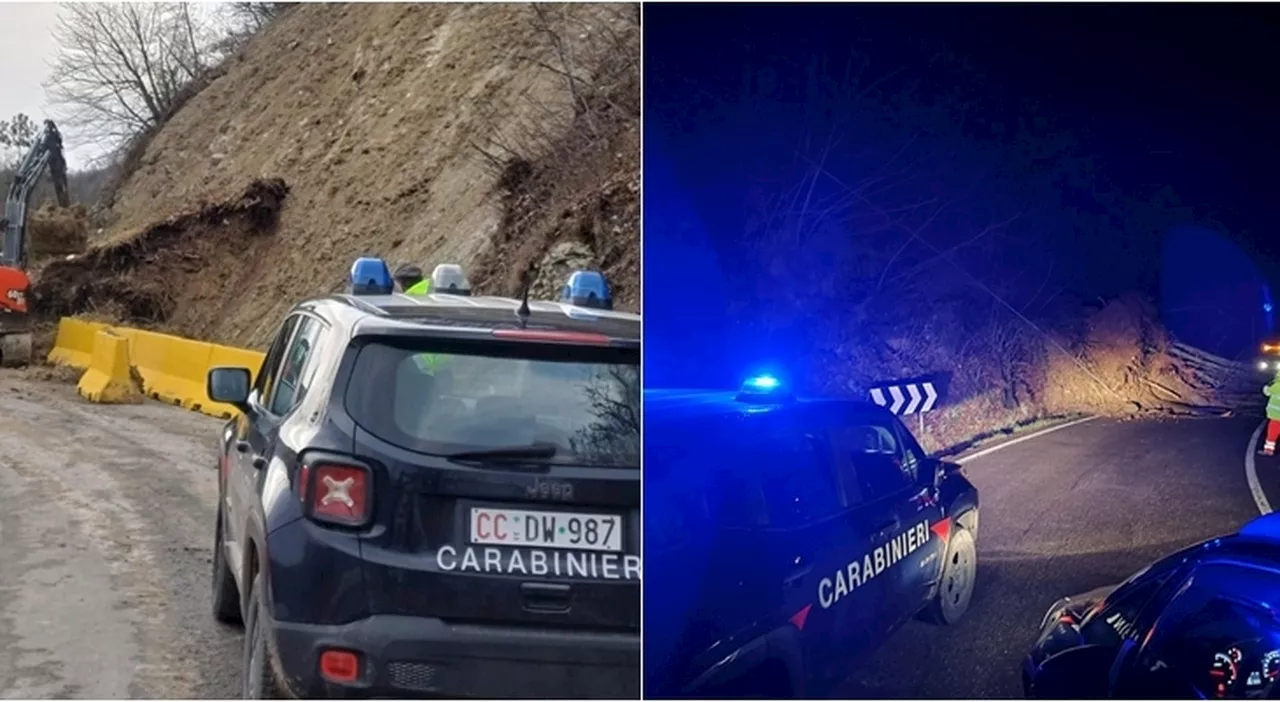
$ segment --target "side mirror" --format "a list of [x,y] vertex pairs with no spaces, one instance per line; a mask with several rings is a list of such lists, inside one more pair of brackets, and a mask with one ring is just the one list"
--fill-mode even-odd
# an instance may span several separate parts
[[[940,459],[932,458],[928,460],[926,465],[931,469],[924,474],[930,476],[933,481],[937,482],[950,475],[961,472],[963,468],[960,464]],[[927,480],[931,478],[924,478]]]
[[1091,644],[1065,650],[1048,658],[1042,663],[1027,692],[1031,698],[1040,699],[1075,700],[1095,700],[1109,697],[1109,675],[1116,656],[1116,649],[1100,645]]
[[249,369],[241,367],[215,367],[208,371],[206,382],[206,393],[210,400],[231,405],[242,410],[247,406],[247,402],[251,389],[251,381],[252,375]]

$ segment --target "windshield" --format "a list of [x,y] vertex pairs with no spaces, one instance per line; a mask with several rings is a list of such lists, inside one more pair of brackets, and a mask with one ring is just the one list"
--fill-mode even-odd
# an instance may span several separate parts
[[384,440],[411,450],[438,455],[526,446],[554,447],[551,457],[538,459],[557,463],[639,467],[640,392],[638,354],[634,349],[495,344],[451,345],[446,352],[376,343],[361,348],[347,388],[346,409],[361,427]]

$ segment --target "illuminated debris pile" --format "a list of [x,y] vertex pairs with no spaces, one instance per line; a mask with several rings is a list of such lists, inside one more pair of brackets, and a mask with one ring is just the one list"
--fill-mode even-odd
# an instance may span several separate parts
[[1087,319],[1085,339],[1072,347],[1079,353],[1072,359],[1061,353],[1050,354],[1046,389],[1051,407],[1113,415],[1149,412],[1198,415],[1224,414],[1261,405],[1260,384],[1247,364],[1232,362],[1173,341],[1159,324],[1154,306],[1137,295],[1128,295],[1112,301]]
[[277,216],[290,189],[281,179],[254,180],[238,197],[171,216],[124,238],[48,264],[37,274],[31,291],[36,313],[48,319],[87,313],[115,317],[119,322],[146,324],[164,323],[180,303],[199,297],[224,304],[234,293],[237,281],[251,269],[253,239],[274,232]]
[[[1153,392],[1177,404],[1200,410],[1236,410],[1259,409],[1266,403],[1261,391],[1262,380],[1249,364],[1224,359],[1176,342],[1171,344],[1166,351],[1163,377],[1157,377],[1150,382]],[[1170,386],[1174,378],[1184,388],[1179,391]],[[1186,402],[1189,397],[1193,402]]]

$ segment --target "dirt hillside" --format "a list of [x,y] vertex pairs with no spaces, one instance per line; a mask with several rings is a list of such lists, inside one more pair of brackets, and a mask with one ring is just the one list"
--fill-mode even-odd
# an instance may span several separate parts
[[[616,284],[620,308],[637,308],[639,284],[639,12],[632,5],[400,4],[298,5],[260,33],[156,133],[108,204],[108,227],[85,258],[51,264],[36,284],[37,299],[57,300],[57,313],[89,312],[119,296],[127,320],[231,344],[263,347],[289,305],[304,297],[337,290],[353,258],[381,254],[391,265],[460,262],[482,292],[510,294],[524,266],[535,265],[539,289],[552,290],[551,279],[573,264],[600,265]],[[92,295],[51,290],[71,278],[97,275],[117,281]],[[220,216],[255,209],[265,191],[271,216]],[[111,291],[125,283],[144,290],[145,305],[133,291]]]

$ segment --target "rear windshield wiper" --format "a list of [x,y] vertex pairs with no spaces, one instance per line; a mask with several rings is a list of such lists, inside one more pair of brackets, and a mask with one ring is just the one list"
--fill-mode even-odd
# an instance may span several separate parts
[[499,447],[458,452],[445,455],[448,459],[461,461],[484,460],[546,459],[554,457],[559,450],[555,444],[536,442],[530,445]]

